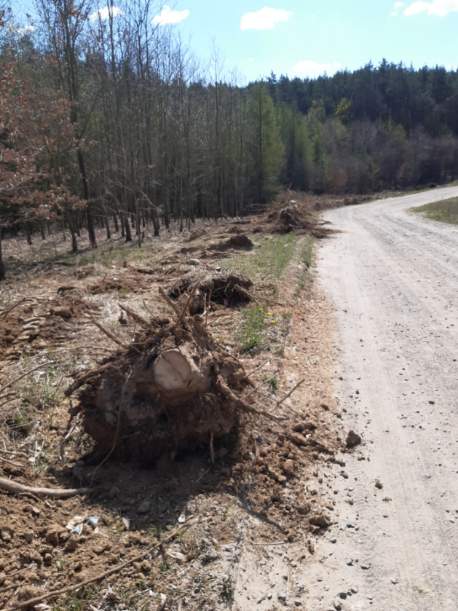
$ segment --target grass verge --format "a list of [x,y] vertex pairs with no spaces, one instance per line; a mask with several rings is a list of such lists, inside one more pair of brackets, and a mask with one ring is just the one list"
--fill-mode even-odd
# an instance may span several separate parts
[[261,240],[252,254],[240,254],[228,259],[222,263],[224,267],[245,274],[253,280],[262,279],[278,280],[294,255],[297,241],[297,235],[290,233],[290,234],[266,236]]
[[438,221],[454,224],[458,224],[458,197],[432,203],[419,207],[412,208],[411,211],[421,214],[427,218]]
[[252,353],[281,344],[288,332],[289,318],[287,314],[277,311],[272,300],[277,301],[282,279],[290,263],[294,260],[298,265],[297,284],[294,295],[298,297],[306,285],[309,270],[313,261],[313,249],[314,241],[312,237],[307,235],[299,237],[294,234],[264,236],[258,243],[254,252],[249,254],[239,254],[221,263],[224,267],[245,275],[251,278],[257,287],[256,296],[256,304],[243,309],[237,333],[237,341],[241,353]]

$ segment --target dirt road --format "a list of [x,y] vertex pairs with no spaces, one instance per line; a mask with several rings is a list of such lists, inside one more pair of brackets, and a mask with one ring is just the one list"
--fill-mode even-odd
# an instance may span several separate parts
[[344,459],[346,464],[334,470],[333,491],[337,500],[337,523],[328,533],[308,571],[310,577],[307,608],[316,611],[338,609],[390,611],[431,610],[452,611],[458,608],[458,228],[426,220],[407,211],[411,207],[458,195],[458,188],[453,187],[330,211],[326,218],[344,232],[322,245],[319,257],[319,271],[323,288],[335,305],[338,328],[336,342],[340,349],[340,363],[335,373],[337,388],[345,425],[361,433],[365,442],[353,455]]

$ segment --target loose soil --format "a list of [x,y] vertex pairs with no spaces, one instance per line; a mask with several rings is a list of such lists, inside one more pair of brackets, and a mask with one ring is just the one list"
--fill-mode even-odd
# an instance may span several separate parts
[[[257,267],[246,273],[260,248],[274,248],[279,238],[259,230],[263,220],[255,216],[238,223],[230,221],[204,225],[193,231],[144,242],[142,249],[115,241],[73,258],[64,254],[69,244],[56,239],[48,258],[40,245],[41,263],[36,252],[15,260],[14,277],[2,285],[1,312],[24,300],[0,318],[0,388],[28,371],[32,372],[0,395],[0,474],[26,484],[49,487],[92,487],[93,493],[64,500],[2,494],[0,521],[0,607],[13,610],[19,601],[82,582],[144,552],[145,556],[112,577],[49,601],[50,609],[235,609],[300,607],[305,599],[304,564],[314,556],[317,541],[333,522],[334,500],[323,484],[316,465],[333,462],[346,443],[330,384],[332,364],[327,306],[302,255],[307,235],[298,235],[285,244],[290,257],[276,275]],[[240,265],[254,286],[249,290],[255,306],[217,301],[200,316],[216,344],[245,371],[252,384],[240,388],[241,398],[257,412],[244,412],[241,427],[214,441],[213,456],[208,443],[184,443],[175,451],[156,452],[153,466],[113,452],[107,460],[101,459],[82,419],[76,419],[68,431],[69,413],[75,413],[77,401],[63,393],[76,378],[108,362],[119,365],[117,377],[124,373],[120,357],[133,340],[146,333],[138,319],[125,313],[130,309],[146,320],[172,320],[171,306],[158,296],[159,286],[167,291],[198,269],[203,279]],[[239,340],[248,308],[262,308],[262,343],[242,354]],[[182,524],[188,529],[156,555],[148,552],[149,547]],[[253,242],[253,250],[240,251],[231,239],[241,233]],[[212,244],[232,242],[225,252],[210,251]],[[90,400],[82,392],[81,405],[89,408]],[[192,244],[192,254],[181,252]]]

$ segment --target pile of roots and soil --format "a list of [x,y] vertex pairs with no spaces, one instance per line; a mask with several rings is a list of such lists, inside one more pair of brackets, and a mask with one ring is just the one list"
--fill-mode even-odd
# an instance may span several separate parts
[[236,307],[253,301],[249,290],[253,285],[252,281],[248,278],[242,275],[229,272],[219,272],[217,273],[209,273],[203,277],[196,274],[189,274],[181,278],[169,289],[168,294],[172,299],[177,300],[182,296],[192,293],[190,305],[190,310],[192,314],[203,313],[210,304],[219,304],[229,307]]
[[241,414],[251,408],[242,400],[242,394],[249,381],[239,361],[233,357],[214,340],[201,317],[188,315],[188,303],[181,312],[176,305],[168,302],[176,310],[175,319],[153,318],[148,321],[134,314],[142,328],[129,346],[114,353],[96,368],[76,376],[75,381],[67,391],[68,397],[79,390],[79,401],[71,416],[81,414],[84,431],[95,441],[95,456],[112,456],[119,459],[151,463],[164,454],[168,456],[205,446],[213,452],[213,444],[223,438],[236,438]]
[[220,252],[232,249],[237,250],[251,250],[254,248],[254,244],[249,237],[242,233],[237,233],[222,241],[212,245],[207,249],[211,251],[216,251]]
[[271,231],[277,233],[289,233],[295,231],[300,231],[307,232],[320,239],[328,236],[334,232],[331,229],[324,227],[322,222],[312,213],[306,210],[298,204],[292,203],[284,207],[274,210],[268,215],[267,219],[271,226]]
[[126,272],[120,273],[110,276],[106,276],[102,278],[88,287],[89,294],[98,295],[107,293],[123,291],[136,293],[137,292],[141,292],[149,287],[150,284],[143,274],[139,273],[129,267]]

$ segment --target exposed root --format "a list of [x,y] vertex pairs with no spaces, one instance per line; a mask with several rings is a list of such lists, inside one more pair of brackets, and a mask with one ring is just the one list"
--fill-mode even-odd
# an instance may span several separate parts
[[39,497],[46,497],[63,499],[75,496],[88,494],[92,490],[89,488],[69,489],[47,488],[34,487],[25,485],[6,478],[0,478],[0,489],[13,494],[22,494],[27,493]]

